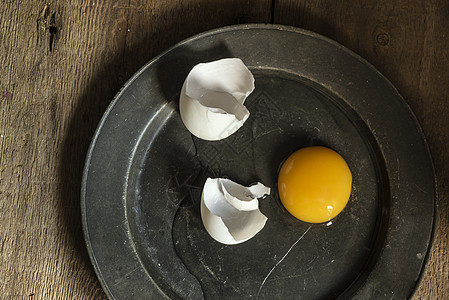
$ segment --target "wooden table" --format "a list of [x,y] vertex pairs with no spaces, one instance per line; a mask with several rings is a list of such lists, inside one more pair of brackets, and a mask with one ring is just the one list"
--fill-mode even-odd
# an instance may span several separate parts
[[439,191],[439,217],[433,249],[424,277],[415,295],[414,299],[449,299],[449,186],[448,182],[449,146],[449,2],[441,0],[423,1],[375,1],[271,0],[225,1],[185,0],[159,1],[155,0],[71,1],[3,0],[0,6],[0,202],[0,299],[106,299],[93,270],[84,245],[80,217],[80,184],[85,155],[95,128],[110,101],[129,77],[146,62],[178,41],[205,30],[238,23],[275,23],[292,25],[311,30],[336,40],[368,60],[395,85],[411,107],[422,126],[434,159]]

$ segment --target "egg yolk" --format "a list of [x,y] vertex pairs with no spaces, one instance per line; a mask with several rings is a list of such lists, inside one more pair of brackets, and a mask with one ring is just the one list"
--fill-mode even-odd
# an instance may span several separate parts
[[311,223],[321,223],[329,221],[336,216],[343,210],[347,203],[351,192],[352,180],[352,176],[349,167],[343,158],[336,152],[328,148],[319,146],[301,148],[291,155],[284,163],[281,168],[278,179],[278,188],[280,199],[285,208],[295,217],[303,221]]

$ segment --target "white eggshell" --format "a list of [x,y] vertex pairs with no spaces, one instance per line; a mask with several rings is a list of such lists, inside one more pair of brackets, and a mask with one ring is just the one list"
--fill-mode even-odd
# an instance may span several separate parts
[[262,197],[270,193],[270,189],[259,183],[250,187],[246,187],[224,178],[208,178],[204,186],[201,201],[201,215],[204,226],[208,233],[217,241],[224,244],[237,244],[248,240],[256,235],[264,226],[267,220],[266,216],[261,213],[258,207],[258,198]]
[[254,78],[249,70],[240,59],[234,58],[229,58],[207,63],[202,63],[195,66],[188,75],[181,90],[179,106],[182,120],[189,131],[196,136],[205,140],[220,140],[229,136],[238,130],[248,118],[250,113],[243,104],[246,98],[254,89]]

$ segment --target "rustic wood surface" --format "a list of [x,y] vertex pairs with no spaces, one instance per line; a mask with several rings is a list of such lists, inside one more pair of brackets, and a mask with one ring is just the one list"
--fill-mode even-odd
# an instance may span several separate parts
[[155,0],[71,1],[3,0],[0,6],[0,292],[0,299],[106,299],[92,268],[83,241],[79,206],[80,182],[85,155],[95,128],[108,104],[128,78],[147,61],[178,41],[205,30],[238,23],[274,22],[306,28],[334,39],[364,57],[390,79],[411,106],[422,126],[434,159],[439,191],[439,217],[434,246],[422,281],[415,295],[414,299],[449,299],[449,187],[448,182],[449,150],[449,67],[449,2],[441,0],[421,1],[377,1],[269,0],[227,1],[185,0],[159,1]]

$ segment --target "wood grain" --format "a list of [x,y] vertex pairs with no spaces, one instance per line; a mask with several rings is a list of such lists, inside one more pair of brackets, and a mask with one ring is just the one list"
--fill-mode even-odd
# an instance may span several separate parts
[[449,108],[446,101],[449,87],[448,69],[449,57],[448,52],[449,4],[444,1],[379,1],[374,4],[367,1],[323,1],[277,0],[273,8],[271,0],[226,1],[186,0],[160,1],[130,0],[108,1],[44,1],[4,0],[0,9],[0,299],[106,299],[92,269],[84,244],[81,227],[79,201],[80,183],[85,154],[96,126],[110,101],[129,77],[146,62],[170,46],[187,37],[212,28],[239,23],[270,22],[273,12],[274,22],[304,27],[333,38],[362,56],[373,64],[393,82],[415,112],[427,137],[435,162],[436,173],[439,179],[440,215],[435,245],[423,280],[415,296],[419,299],[449,299],[448,216],[449,187],[445,180],[448,176],[449,154],[445,149],[449,146]]

